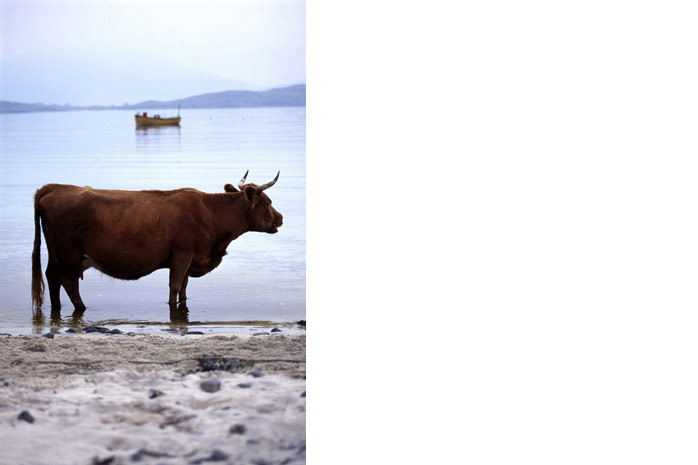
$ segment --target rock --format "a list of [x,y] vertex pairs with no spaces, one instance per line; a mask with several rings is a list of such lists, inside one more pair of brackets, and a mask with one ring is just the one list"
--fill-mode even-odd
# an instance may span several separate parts
[[83,329],[84,334],[85,333],[90,333],[94,332],[107,333],[111,331],[108,328],[99,326],[89,326]]
[[70,328],[65,331],[67,333],[77,333],[78,331],[72,328]]
[[43,334],[41,337],[49,339],[53,339],[55,337],[54,334],[49,332],[50,333]]
[[200,387],[203,391],[211,393],[218,391],[220,389],[221,385],[220,381],[216,377],[204,380],[200,383]]
[[129,332],[125,334],[128,336],[133,336],[137,335],[133,332]]
[[25,421],[31,424],[33,424],[35,420],[34,418],[29,411],[25,410],[24,410],[18,415],[17,419]]
[[137,462],[141,461],[144,457],[163,458],[161,457],[171,458],[176,456],[165,453],[154,451],[150,451],[146,449],[140,449],[130,457],[131,461]]
[[103,459],[97,458],[99,457],[94,457],[92,461],[92,465],[111,465],[114,461],[116,457],[115,456],[111,456]]
[[111,329],[113,330],[106,332],[109,334],[122,334],[122,330],[121,332],[120,330],[115,328],[116,329]]
[[282,332],[282,330],[276,327],[272,329],[271,332],[273,333],[278,332]]
[[300,396],[300,397],[305,398],[306,396],[306,391],[303,391]]
[[252,386],[252,384],[250,383],[239,383],[237,386],[237,387],[245,389],[247,388],[251,388]]
[[262,376],[262,372],[258,368],[247,373],[249,375],[255,378],[258,378]]
[[230,427],[229,432],[231,434],[238,434],[242,435],[246,432],[246,428],[244,424],[235,424]]
[[210,457],[209,455],[208,461],[224,461],[228,459],[228,455],[225,453],[217,449],[215,449],[212,453]]
[[151,399],[164,395],[165,394],[161,391],[154,389],[150,389],[148,392],[148,398]]
[[210,456],[191,461],[190,464],[195,465],[200,464],[204,462],[209,462],[224,461],[228,460],[228,455],[225,453],[217,449],[215,449]]
[[183,333],[182,332],[182,336],[189,335],[201,335],[205,334],[201,331],[188,331]]
[[300,320],[296,322],[297,325],[302,326],[306,326],[306,320]]
[[253,336],[268,335],[270,334],[267,332],[256,332],[258,333],[254,333]]
[[0,378],[0,387],[8,387],[10,384],[10,382],[4,378]]

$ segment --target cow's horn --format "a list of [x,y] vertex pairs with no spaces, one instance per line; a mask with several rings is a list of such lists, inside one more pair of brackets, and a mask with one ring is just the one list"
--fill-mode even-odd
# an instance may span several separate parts
[[274,179],[270,182],[258,187],[256,191],[261,192],[273,186],[277,181],[279,177],[280,171],[279,171]]
[[245,174],[239,182],[238,185],[239,189],[242,190],[246,180],[246,178],[249,172],[249,170],[247,170]]

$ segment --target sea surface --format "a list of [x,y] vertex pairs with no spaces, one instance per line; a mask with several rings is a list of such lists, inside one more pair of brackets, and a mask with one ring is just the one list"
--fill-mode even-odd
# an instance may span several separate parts
[[[305,107],[181,110],[181,127],[136,129],[133,111],[121,110],[0,114],[0,281],[0,333],[37,333],[96,324],[128,331],[192,330],[245,332],[278,326],[287,333],[302,330],[294,322],[305,318]],[[63,290],[61,315],[51,314],[48,302],[42,314],[34,314],[31,307],[31,257],[34,233],[33,193],[46,183],[60,183],[97,188],[134,190],[190,187],[211,193],[221,193],[226,182],[236,185],[246,170],[251,171],[246,181],[260,184],[270,181],[280,171],[279,182],[266,192],[285,220],[277,235],[248,232],[231,243],[221,265],[203,277],[189,279],[187,303],[175,311],[168,306],[168,270],[159,270],[136,281],[115,280],[92,268],[86,271],[79,287],[87,310],[82,314],[73,314],[73,306]],[[175,116],[176,111],[142,109],[152,114]],[[45,240],[42,234],[42,273],[47,263]]]

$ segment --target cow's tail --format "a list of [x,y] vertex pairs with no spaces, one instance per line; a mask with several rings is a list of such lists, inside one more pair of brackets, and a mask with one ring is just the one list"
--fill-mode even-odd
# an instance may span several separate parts
[[38,310],[42,308],[45,285],[41,269],[41,238],[40,215],[40,195],[38,190],[34,197],[34,217],[35,233],[33,250],[32,255],[32,307]]

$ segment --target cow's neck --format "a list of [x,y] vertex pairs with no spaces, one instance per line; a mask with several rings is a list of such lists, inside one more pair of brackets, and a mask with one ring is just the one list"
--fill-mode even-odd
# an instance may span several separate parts
[[246,212],[247,204],[242,193],[228,193],[226,194],[211,194],[207,196],[208,203],[212,208],[214,212],[214,219],[218,241],[225,241],[225,248],[230,242],[249,230]]

